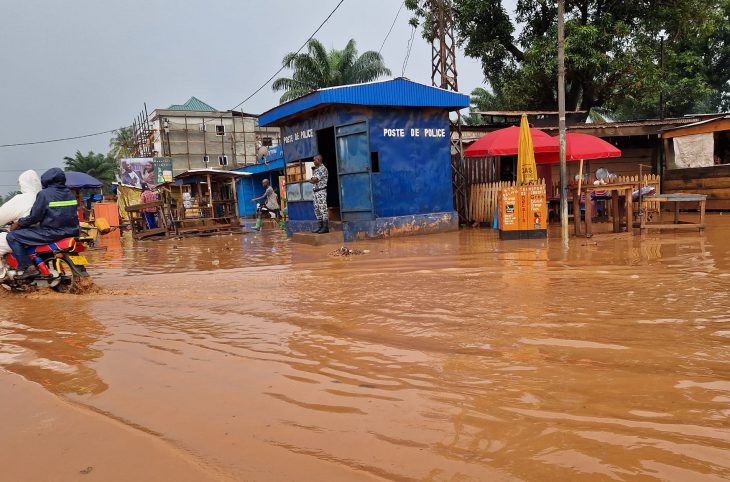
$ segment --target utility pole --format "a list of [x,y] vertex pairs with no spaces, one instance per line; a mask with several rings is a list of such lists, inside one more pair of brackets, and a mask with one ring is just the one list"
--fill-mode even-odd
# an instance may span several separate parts
[[664,67],[665,43],[665,34],[663,30],[660,34],[660,72],[662,79],[662,83],[660,89],[659,112],[659,117],[662,121],[665,117],[664,85],[663,83],[665,78]]
[[[566,124],[565,101],[565,58],[564,19],[564,0],[558,0],[558,97],[559,119],[560,165],[560,189],[561,233],[563,240],[567,242],[569,238],[568,211],[568,187],[566,153]],[[580,206],[574,206],[575,223],[580,223]]]
[[[456,45],[453,24],[453,7],[452,0],[430,0],[431,11],[433,18],[432,56],[432,85],[444,89],[458,92],[456,61]],[[454,206],[459,216],[460,225],[468,222],[468,195],[466,186],[460,113],[457,111],[456,121],[451,121],[451,132],[457,136],[450,135],[451,149],[455,154],[451,155],[452,165],[452,180],[454,195]]]

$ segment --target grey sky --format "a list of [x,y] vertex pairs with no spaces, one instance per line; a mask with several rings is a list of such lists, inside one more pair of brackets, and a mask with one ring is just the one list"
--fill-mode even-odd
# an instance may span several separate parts
[[[0,121],[0,144],[73,136],[128,125],[146,102],[149,110],[185,101],[193,95],[221,110],[231,108],[245,98],[278,68],[284,54],[296,50],[339,0],[300,1],[292,0],[253,1],[249,0],[125,0],[116,2],[95,0],[25,0],[3,2],[2,27],[0,31],[0,64],[2,68],[2,114]],[[359,51],[378,50],[399,7],[400,0],[347,0],[316,36],[328,47],[342,48],[351,37],[356,39]],[[63,157],[77,150],[107,152],[109,136],[103,136],[36,146],[0,148],[0,192],[13,191],[19,172],[31,168],[39,170],[61,165]],[[386,63],[396,76],[400,76],[410,32],[409,12],[404,8],[382,52]],[[417,32],[405,74],[409,79],[430,84],[430,47]],[[457,61],[460,89],[467,93],[484,81],[479,62],[461,55]],[[258,113],[275,106],[279,95],[267,87],[243,106],[244,111]]]

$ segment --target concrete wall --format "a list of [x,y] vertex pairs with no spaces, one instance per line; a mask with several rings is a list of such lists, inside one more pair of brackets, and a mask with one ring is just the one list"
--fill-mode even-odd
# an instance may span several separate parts
[[[279,132],[277,128],[259,128],[254,118],[250,117],[233,116],[229,113],[211,113],[176,111],[158,111],[153,114],[152,126],[156,131],[155,148],[160,154],[173,159],[173,167],[175,174],[190,169],[205,168],[204,155],[208,154],[208,167],[231,169],[255,163],[264,137],[270,137],[274,146],[279,143]],[[227,156],[228,166],[221,166],[219,162],[219,156]],[[218,135],[216,126],[223,125],[224,135]],[[164,119],[168,120],[168,133],[164,129]]]

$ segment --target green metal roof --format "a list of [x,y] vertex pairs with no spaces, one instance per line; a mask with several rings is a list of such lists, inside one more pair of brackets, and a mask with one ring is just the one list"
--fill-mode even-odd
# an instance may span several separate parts
[[187,111],[219,112],[217,110],[199,99],[193,96],[188,101],[183,104],[173,104],[166,110]]

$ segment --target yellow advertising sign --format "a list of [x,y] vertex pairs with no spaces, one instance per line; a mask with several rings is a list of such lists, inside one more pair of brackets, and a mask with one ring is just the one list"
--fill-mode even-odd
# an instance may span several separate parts
[[535,184],[510,187],[505,188],[500,191],[498,199],[499,203],[499,221],[500,237],[504,239],[537,238],[546,237],[547,223],[547,204],[545,184]]

